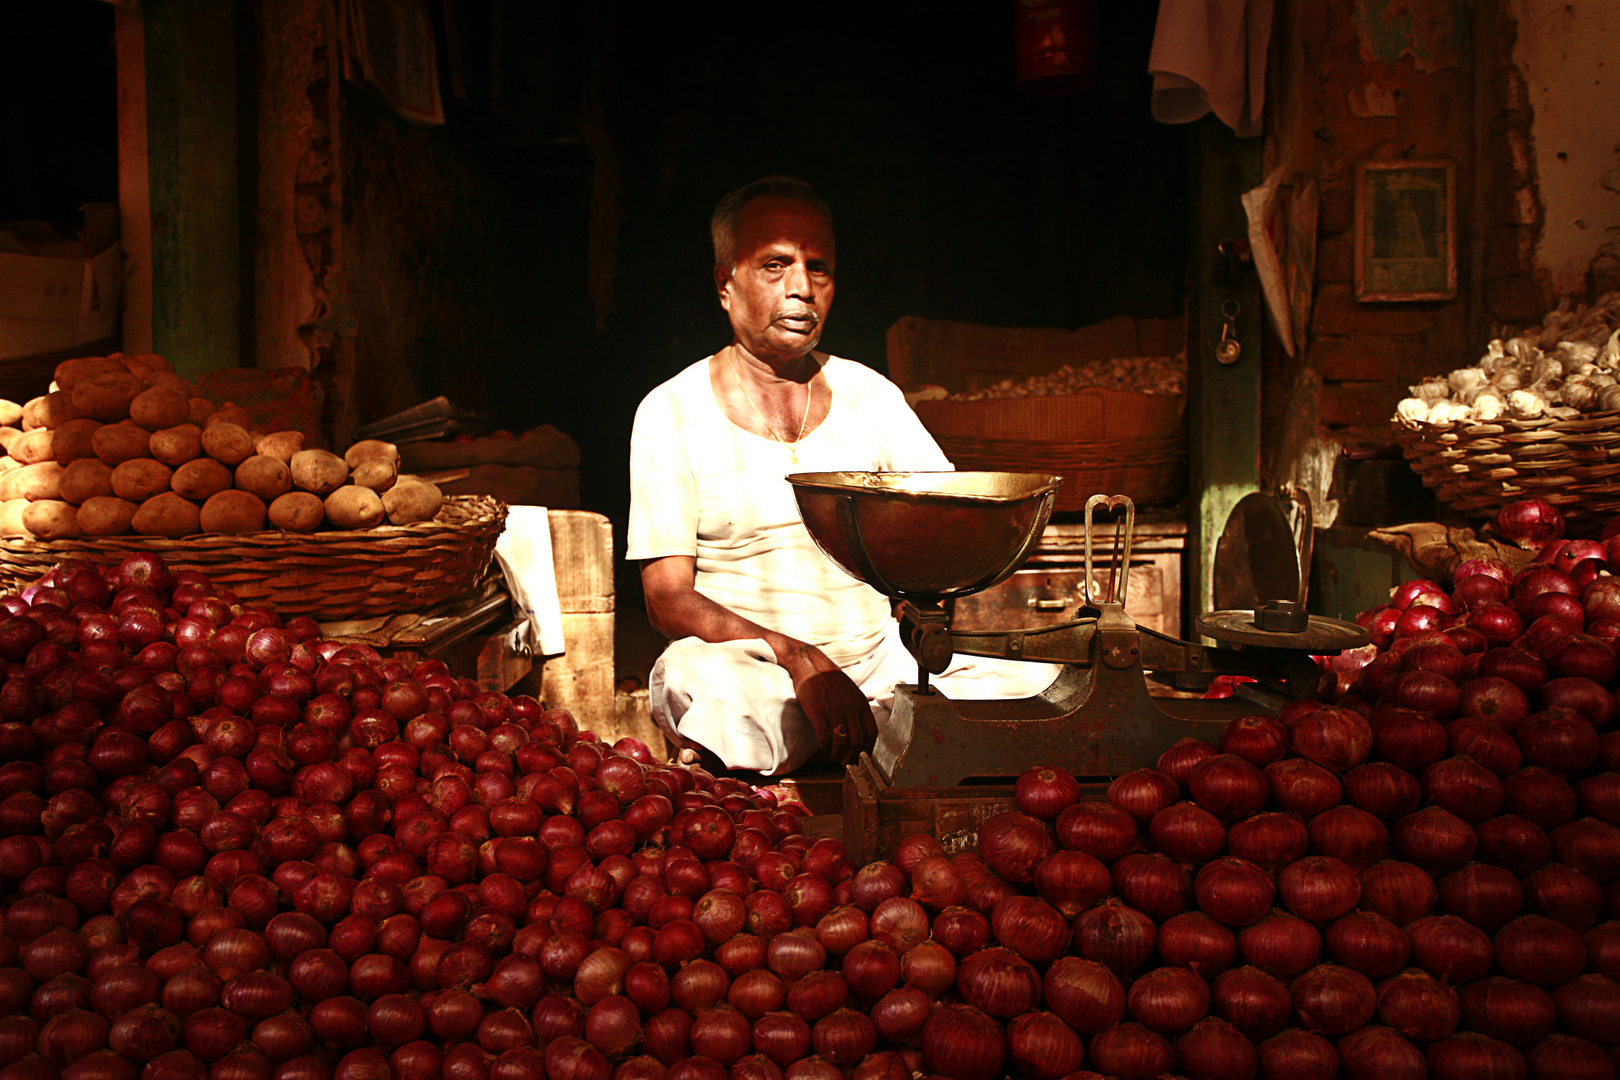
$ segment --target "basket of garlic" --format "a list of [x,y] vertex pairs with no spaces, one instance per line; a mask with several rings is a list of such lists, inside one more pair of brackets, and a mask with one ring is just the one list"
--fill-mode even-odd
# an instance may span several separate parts
[[1006,379],[986,388],[954,394],[910,395],[919,418],[957,468],[972,470],[1035,470],[1063,475],[1054,506],[1056,511],[1080,511],[1093,493],[1126,494],[1143,507],[1169,505],[1181,497],[1186,487],[1185,360],[1179,357],[1133,357],[1070,365],[1022,379]]
[[1438,498],[1465,514],[1489,518],[1509,502],[1530,497],[1543,499],[1561,510],[1572,531],[1596,527],[1620,509],[1620,292],[1607,293],[1590,307],[1571,310],[1565,305],[1547,315],[1541,326],[1505,340],[1493,340],[1477,364],[1423,380],[1398,404],[1391,422],[1408,462]]

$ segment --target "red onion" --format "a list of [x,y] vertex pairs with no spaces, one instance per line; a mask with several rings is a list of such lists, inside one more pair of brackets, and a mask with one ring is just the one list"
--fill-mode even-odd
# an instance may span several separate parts
[[1181,791],[1175,780],[1155,770],[1143,768],[1125,773],[1113,780],[1107,791],[1107,801],[1127,812],[1140,824],[1146,825],[1158,811],[1180,799]]
[[1232,965],[1236,958],[1237,948],[1235,938],[1231,930],[1202,911],[1191,911],[1174,916],[1160,925],[1157,944],[1160,956],[1166,965],[1189,968],[1207,982]]
[[1170,1071],[1175,1061],[1172,1045],[1161,1035],[1136,1022],[1122,1022],[1099,1031],[1090,1042],[1088,1062],[1096,1072],[1123,1080],[1151,1080]]
[[1484,977],[1490,971],[1492,959],[1492,941],[1482,931],[1456,916],[1426,916],[1404,927],[1412,946],[1411,964],[1455,986]]
[[1186,910],[1192,906],[1192,877],[1186,869],[1162,855],[1135,853],[1117,860],[1112,870],[1115,893],[1128,905],[1160,921]]
[[1503,977],[1492,977],[1460,987],[1459,994],[1462,1022],[1468,1028],[1521,1048],[1528,1046],[1552,1033],[1556,1016],[1556,1006],[1547,991],[1533,984]]
[[810,1051],[812,1035],[809,1025],[799,1017],[789,1012],[775,1012],[767,1015],[755,1023],[753,1029],[753,1045],[756,1050],[764,1054],[778,1065],[784,1067],[805,1057]]
[[852,1067],[873,1050],[876,1043],[876,1031],[871,1020],[860,1012],[844,1007],[818,1021],[812,1029],[812,1042],[817,1053],[834,1064],[846,1068]]
[[1502,927],[1492,941],[1496,966],[1505,976],[1540,986],[1554,986],[1578,975],[1585,963],[1585,950],[1577,931],[1544,916],[1531,914],[1521,916]]
[[1015,1017],[1006,1027],[1007,1055],[1018,1075],[1038,1080],[1059,1080],[1078,1069],[1084,1058],[1084,1049],[1080,1037],[1058,1017],[1050,1012],[1035,1011]]
[[979,852],[994,871],[1006,880],[1020,884],[1028,884],[1033,881],[1035,867],[1056,849],[1055,842],[1046,826],[1036,819],[1020,813],[1002,812],[985,819],[979,826]]
[[1127,1008],[1133,1020],[1156,1032],[1167,1034],[1186,1030],[1210,1009],[1210,992],[1204,980],[1187,968],[1165,967],[1148,971],[1133,982],[1127,996]]
[[1614,1063],[1602,1048],[1586,1040],[1563,1034],[1553,1034],[1526,1049],[1524,1053],[1526,1076],[1533,1080],[1609,1080],[1614,1074]]
[[1340,1040],[1338,1045],[1341,1073],[1347,1080],[1426,1080],[1428,1067],[1421,1051],[1391,1028],[1371,1024],[1350,1033]]
[[1295,815],[1280,813],[1262,813],[1233,825],[1227,835],[1227,847],[1230,854],[1253,863],[1271,875],[1305,855],[1309,839],[1306,825]]
[[1059,844],[1066,849],[1085,853],[1108,865],[1127,853],[1134,844],[1137,834],[1137,820],[1130,813],[1111,802],[1081,802],[1067,808],[1056,818],[1055,829]]
[[[932,1011],[932,1001],[921,990],[903,986],[886,994],[871,1006],[869,1013],[879,1037],[890,1042],[914,1044],[923,1024]],[[756,1046],[758,1046],[758,1023],[756,1023]]]
[[1463,1032],[1437,1042],[1427,1048],[1426,1054],[1431,1076],[1436,1080],[1522,1080],[1526,1074],[1525,1062],[1519,1051],[1507,1044],[1473,1032]]
[[1264,916],[1271,907],[1276,888],[1261,866],[1242,858],[1229,856],[1211,861],[1200,869],[1194,881],[1194,895],[1200,908],[1221,923],[1231,927],[1246,927]]
[[1253,1043],[1233,1025],[1224,1020],[1212,1017],[1201,1020],[1176,1039],[1175,1050],[1179,1072],[1190,1080],[1249,1080],[1255,1073],[1259,1061]]
[[[1235,754],[1219,754],[1195,765],[1189,773],[1187,784],[1189,793],[1197,804],[1224,821],[1235,821],[1248,817],[1263,807],[1270,793],[1270,787],[1265,776],[1254,764]],[[1301,725],[1328,710],[1341,711],[1328,706],[1311,714]],[[1296,739],[1299,731],[1297,724],[1294,731]]]
[[1077,957],[1069,956],[1056,959],[1047,970],[1043,982],[1044,1001],[1047,1007],[1075,1031],[1088,1035],[1120,1021],[1126,1011],[1126,994],[1120,980],[1106,965]]
[[1462,1018],[1457,993],[1448,986],[1427,973],[1417,969],[1410,969],[1380,983],[1377,989],[1377,1014],[1380,1022],[1395,1029],[1419,1045],[1450,1037]]
[[932,1071],[960,1080],[992,1080],[1000,1074],[1005,1056],[1005,1042],[999,1026],[991,1017],[970,1006],[947,1005],[934,1012],[924,1024],[921,1039],[924,1062]]
[[1276,910],[1237,933],[1240,956],[1246,963],[1282,980],[1290,980],[1314,965],[1320,953],[1321,936],[1316,927],[1302,918],[1284,911]]
[[1259,1075],[1265,1080],[1333,1080],[1339,1074],[1339,1059],[1332,1043],[1316,1033],[1296,1028],[1290,1028],[1271,1037],[1256,1047]]
[[1289,758],[1266,765],[1264,772],[1273,806],[1278,810],[1293,812],[1307,819],[1338,803],[1342,793],[1340,780],[1327,770],[1304,758]]
[[873,940],[882,942],[902,954],[928,936],[930,925],[928,914],[917,902],[905,897],[896,897],[883,901],[872,913],[870,923],[870,933]]
[[1620,1031],[1620,983],[1604,975],[1593,973],[1579,976],[1557,987],[1552,993],[1561,1030],[1568,1034],[1600,1043],[1614,1043],[1616,1033]]
[[1014,786],[1014,801],[1019,811],[1029,816],[1048,822],[1055,821],[1061,812],[1078,801],[1080,796],[1080,786],[1073,776],[1065,770],[1052,766],[1037,766],[1029,769],[1019,776]]
[[1231,1024],[1252,1042],[1259,1042],[1282,1030],[1293,1015],[1293,999],[1286,985],[1257,968],[1246,966],[1222,972],[1210,986],[1211,1005],[1214,1013]]
[[963,960],[958,968],[957,989],[967,1003],[998,1019],[1007,1019],[1033,1008],[1041,993],[1041,977],[1030,964],[1013,951],[1004,947],[992,947],[973,954]]
[[1180,802],[1160,811],[1149,821],[1148,834],[1156,848],[1175,861],[1191,865],[1200,864],[1217,854],[1224,846],[1226,831],[1219,818],[1209,811],[1192,802]]

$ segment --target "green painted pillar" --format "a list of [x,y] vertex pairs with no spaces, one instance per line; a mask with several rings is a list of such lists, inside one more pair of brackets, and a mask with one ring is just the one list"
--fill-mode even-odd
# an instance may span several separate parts
[[[1214,550],[1229,513],[1239,499],[1260,488],[1261,293],[1252,262],[1222,254],[1222,241],[1235,240],[1247,251],[1247,222],[1240,196],[1261,182],[1262,139],[1240,139],[1211,115],[1198,122],[1195,135],[1189,300],[1190,478],[1187,598],[1196,608],[1187,614],[1193,618],[1213,608],[1212,563]],[[1217,356],[1227,312],[1236,311],[1233,325],[1241,353],[1234,364],[1222,364]]]
[[241,224],[236,4],[228,0],[144,0],[147,139],[150,191],[153,347],[184,376],[191,379],[206,371],[241,365]]

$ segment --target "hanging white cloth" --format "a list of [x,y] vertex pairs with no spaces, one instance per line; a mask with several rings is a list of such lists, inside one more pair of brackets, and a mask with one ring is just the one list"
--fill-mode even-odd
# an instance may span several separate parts
[[1193,122],[1212,111],[1241,137],[1261,135],[1268,47],[1275,0],[1161,0],[1149,63],[1153,84],[1151,110],[1155,119],[1167,123]]

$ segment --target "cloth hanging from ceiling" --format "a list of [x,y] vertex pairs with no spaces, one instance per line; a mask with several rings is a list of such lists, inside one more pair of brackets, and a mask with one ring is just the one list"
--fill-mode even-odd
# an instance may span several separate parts
[[1240,137],[1261,135],[1265,91],[1266,64],[1275,0],[1161,0],[1149,63],[1153,83],[1151,108],[1154,118],[1165,123],[1193,122],[1212,111]]

